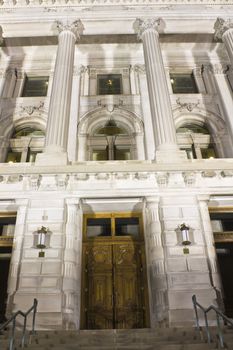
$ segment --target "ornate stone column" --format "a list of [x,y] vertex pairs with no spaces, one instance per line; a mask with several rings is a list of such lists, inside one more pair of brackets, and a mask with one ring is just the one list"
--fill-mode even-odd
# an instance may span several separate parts
[[149,19],[137,19],[134,24],[134,28],[139,37],[142,41],[144,54],[148,88],[154,135],[155,135],[156,151],[155,157],[158,162],[172,162],[186,159],[186,154],[178,149],[176,137],[176,132],[174,123],[168,87],[166,77],[159,40],[159,35],[158,30],[161,20],[158,18],[153,18]]
[[[206,248],[207,257],[208,261],[210,275],[211,283],[214,288],[216,292],[218,297],[220,297],[221,293],[221,285],[217,267],[217,259],[216,252],[214,244],[214,239],[213,232],[210,219],[208,207],[209,196],[207,195],[199,195],[198,198],[200,211],[202,222],[204,241]],[[221,304],[221,299],[220,302]]]
[[233,20],[231,19],[225,19],[218,17],[214,25],[215,35],[215,40],[222,40],[225,45],[232,67],[233,65]]
[[71,98],[72,89],[73,69],[74,61],[75,43],[82,33],[84,28],[81,21],[78,20],[71,23],[67,23],[57,22],[57,28],[59,32],[58,41],[58,48],[54,72],[54,76],[49,107],[46,137],[44,154],[38,154],[36,162],[42,164],[67,164],[67,147]]
[[151,299],[150,301],[151,305],[150,309],[151,313],[151,325],[152,327],[156,325],[156,323],[166,318],[166,301],[167,285],[165,272],[164,259],[164,249],[162,243],[162,239],[161,234],[162,234],[160,221],[159,214],[159,197],[146,197],[146,231],[145,235],[146,243],[147,255],[148,271],[148,275],[150,286],[150,295]]

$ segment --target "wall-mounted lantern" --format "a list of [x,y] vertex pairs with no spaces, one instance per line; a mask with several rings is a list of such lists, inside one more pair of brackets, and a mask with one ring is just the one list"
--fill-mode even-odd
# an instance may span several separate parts
[[[181,230],[182,241],[182,245],[187,246],[191,244],[191,242],[189,232],[190,228],[184,223],[183,223],[179,226],[180,232]],[[186,246],[183,250],[184,254],[189,254],[189,250]]]
[[184,223],[182,223],[179,227],[181,232],[182,238],[182,244],[185,245],[190,245],[191,243],[189,233],[189,228],[190,230],[189,226],[188,226]]
[[38,256],[40,257],[44,257],[45,255],[45,251],[44,253],[43,249],[48,248],[49,244],[49,238],[51,231],[49,231],[49,229],[43,226],[40,227],[35,233],[35,237],[34,246],[39,249],[41,250]]

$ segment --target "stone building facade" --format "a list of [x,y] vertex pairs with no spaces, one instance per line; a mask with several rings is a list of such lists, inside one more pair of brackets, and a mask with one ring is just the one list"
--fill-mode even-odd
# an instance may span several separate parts
[[[5,0],[0,3],[1,46],[0,51],[0,148],[0,220],[2,231],[0,238],[0,263],[8,260],[9,273],[2,292],[6,301],[2,308],[7,315],[18,309],[27,309],[35,297],[39,300],[37,328],[121,328],[154,327],[163,322],[170,325],[194,324],[191,296],[195,293],[203,305],[216,304],[231,314],[224,277],[219,266],[223,255],[232,255],[233,227],[233,21],[231,1],[219,0],[188,1],[86,0]],[[38,249],[38,232],[42,226],[47,229],[45,248]],[[184,222],[189,228],[189,246],[185,245],[180,227]]]

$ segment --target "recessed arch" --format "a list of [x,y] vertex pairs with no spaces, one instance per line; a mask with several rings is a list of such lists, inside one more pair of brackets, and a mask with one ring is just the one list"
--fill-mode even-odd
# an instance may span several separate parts
[[113,119],[116,123],[128,132],[128,134],[137,133],[143,133],[144,131],[143,122],[141,118],[137,114],[122,108],[115,108],[111,111],[104,107],[101,107],[88,112],[81,118],[78,127],[78,134],[86,134],[93,135],[94,131],[104,126],[109,119]]
[[[144,159],[144,128],[142,119],[135,113],[121,107],[109,106],[100,106],[83,115],[78,125],[78,160],[94,159],[91,154],[94,154],[93,151],[96,146],[100,149],[105,150],[108,148],[108,156],[107,160],[115,160],[118,158],[110,158],[110,148],[112,147],[119,150],[127,150],[129,159]],[[116,138],[111,140],[106,138],[107,135],[98,135],[97,131],[105,127],[111,120],[119,130],[125,130],[121,135],[120,131],[116,136]]]
[[219,158],[230,157],[224,150],[231,149],[229,136],[227,131],[227,127],[225,121],[217,114],[201,108],[194,108],[194,110],[190,112],[179,108],[176,108],[173,113],[176,130],[183,126],[192,124],[201,127],[207,128],[210,136],[211,137],[210,142],[214,147],[217,152]]

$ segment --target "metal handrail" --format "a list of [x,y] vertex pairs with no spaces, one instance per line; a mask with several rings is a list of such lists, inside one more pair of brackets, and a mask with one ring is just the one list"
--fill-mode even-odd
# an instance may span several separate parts
[[212,339],[211,334],[209,328],[208,317],[207,315],[209,311],[213,310],[216,314],[216,318],[218,333],[220,348],[225,348],[224,343],[223,335],[221,327],[221,319],[223,320],[225,324],[230,324],[233,328],[233,321],[230,319],[225,315],[217,308],[213,305],[211,305],[207,308],[204,308],[197,300],[196,295],[193,295],[192,298],[196,319],[196,325],[198,330],[201,331],[197,307],[198,307],[203,311],[205,323],[205,326],[208,344],[212,342]]
[[24,317],[23,328],[21,340],[20,344],[23,349],[24,345],[25,347],[26,335],[27,317],[31,312],[33,309],[32,325],[32,329],[29,334],[34,334],[35,332],[35,319],[37,310],[38,300],[34,299],[32,307],[27,311],[23,312],[20,310],[13,314],[12,317],[1,326],[0,327],[0,332],[6,328],[10,323],[12,323],[11,334],[9,340],[9,350],[14,350],[15,337],[16,319],[18,315]]

